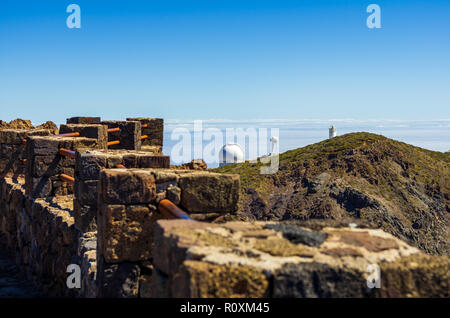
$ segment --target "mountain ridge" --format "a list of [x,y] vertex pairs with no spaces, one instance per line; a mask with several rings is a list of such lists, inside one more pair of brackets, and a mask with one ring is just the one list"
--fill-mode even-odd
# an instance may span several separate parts
[[241,193],[239,215],[241,219],[298,221],[319,220],[333,222],[354,222],[369,227],[381,228],[407,242],[431,254],[449,255],[450,173],[450,152],[442,153],[417,147],[379,135],[365,132],[357,132],[340,136],[280,154],[280,162],[279,171],[272,175],[262,175],[258,173],[262,163],[251,163],[247,162],[218,168],[214,171],[229,173],[241,174]]

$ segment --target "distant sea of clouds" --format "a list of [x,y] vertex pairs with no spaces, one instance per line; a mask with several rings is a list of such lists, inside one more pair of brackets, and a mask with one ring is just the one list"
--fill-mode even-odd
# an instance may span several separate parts
[[[266,120],[262,119],[248,120],[230,120],[211,119],[207,120],[202,120],[203,129],[212,128],[220,129],[224,135],[227,128],[238,129],[254,128],[257,130],[261,128],[267,128],[270,139],[270,128],[279,128],[279,149],[280,153],[318,142],[328,138],[328,128],[333,124],[337,129],[337,135],[340,135],[352,132],[369,132],[379,134],[400,141],[420,147],[441,152],[445,152],[450,150],[450,119],[434,120],[430,121],[410,120],[366,120],[344,119],[317,120],[313,119],[296,120],[290,119],[280,119]],[[194,121],[180,120],[165,120],[164,146],[163,153],[170,156],[173,147],[178,141],[171,138],[174,129],[183,127],[192,132],[194,128]],[[217,162],[207,162],[209,167],[217,167]],[[204,145],[210,141],[203,141]]]

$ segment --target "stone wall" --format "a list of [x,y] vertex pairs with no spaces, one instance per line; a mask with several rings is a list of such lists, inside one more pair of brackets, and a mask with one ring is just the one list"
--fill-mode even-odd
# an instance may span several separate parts
[[163,147],[164,120],[160,118],[127,118],[127,121],[140,121],[142,127],[141,134],[149,137],[146,139],[142,140],[142,147],[149,146]]
[[97,186],[101,169],[115,169],[118,165],[122,165],[128,168],[169,168],[170,159],[168,156],[156,155],[150,152],[142,152],[118,150],[110,150],[98,151],[88,150],[90,151],[77,152],[75,163],[75,189],[74,206],[75,226],[82,232],[96,231],[97,200],[98,196]]
[[91,138],[97,140],[99,149],[107,149],[108,135],[107,126],[98,124],[64,124],[60,126],[59,133],[62,134],[72,133],[76,132],[80,134],[79,138],[80,137]]
[[0,183],[0,235],[2,243],[16,259],[16,263],[20,265],[28,278],[41,288],[43,293],[50,296],[76,296],[79,291],[66,288],[66,282],[67,276],[66,269],[69,264],[77,262],[76,254],[78,242],[78,233],[73,225],[74,221],[71,215],[73,200],[71,196],[43,199],[34,199],[25,194],[24,178],[1,178]]
[[66,121],[67,124],[100,124],[101,122],[101,118],[99,117],[70,117],[72,118],[68,118]]
[[[237,218],[240,181],[238,175],[211,173],[199,160],[179,168],[169,167],[170,158],[161,154],[163,120],[136,118],[132,120],[103,122],[97,117],[73,117],[61,126],[61,133],[80,132],[80,137],[72,138],[48,136],[48,131],[0,130],[0,166],[6,173],[0,179],[0,241],[5,245],[26,274],[46,295],[76,297],[449,297],[450,283],[449,258],[444,256],[429,256],[380,230],[344,227],[318,227],[310,223],[242,222],[225,222]],[[166,198],[188,213],[192,220],[163,220],[157,206]],[[67,268],[71,263],[81,266],[81,289],[67,288]],[[381,288],[367,288],[368,266],[376,264],[381,269]],[[74,188],[59,179],[61,172],[75,178]],[[59,154],[60,147],[76,151],[74,160]],[[105,144],[107,140],[120,140],[122,146],[107,150]],[[144,143],[143,151],[137,151],[141,146],[141,133],[150,136]],[[120,132],[108,134],[106,128],[121,128]],[[27,159],[25,167],[19,163],[23,159]],[[118,168],[119,163],[127,168]]]
[[106,125],[108,129],[117,128],[121,129],[117,132],[112,132],[108,134],[109,141],[120,141],[120,143],[116,145],[112,145],[107,148],[112,149],[140,150],[141,150],[142,141],[141,138],[141,123],[138,121],[102,121],[101,124]]
[[[155,228],[154,247],[152,254],[154,267],[150,292],[151,297],[311,297],[449,297],[450,285],[450,261],[448,257],[426,255],[415,248],[380,230],[344,228],[327,228],[317,231],[296,225],[265,222],[246,223],[242,222],[229,222],[221,225],[181,220],[159,220]],[[381,275],[380,288],[368,288],[367,281],[371,272],[367,270],[372,263],[379,266]]]
[[100,172],[99,193],[99,205],[97,217],[98,234],[97,239],[97,259],[98,269],[97,273],[98,297],[149,297],[152,266],[153,231],[156,221],[161,218],[157,210],[159,201],[167,198],[187,211],[196,214],[210,212],[223,214],[236,212],[239,189],[239,177],[234,175],[226,175],[214,173],[182,170],[158,169],[117,169],[113,170],[105,169]]
[[75,159],[66,157],[59,154],[60,149],[63,148],[74,151],[88,148],[93,149],[100,147],[98,143],[97,139],[78,137],[69,138],[65,137],[36,137],[32,136],[27,138],[26,157],[27,155],[26,167],[26,190],[28,195],[34,198],[42,198],[55,196],[73,194],[73,189],[69,184],[60,180],[60,174],[65,174],[74,177]]
[[34,130],[14,129],[5,129],[0,131],[0,177],[9,174],[14,174],[19,175],[25,172],[26,159],[27,157],[25,151],[26,147],[26,143],[25,141],[28,136],[46,136],[50,135],[50,131],[45,129]]

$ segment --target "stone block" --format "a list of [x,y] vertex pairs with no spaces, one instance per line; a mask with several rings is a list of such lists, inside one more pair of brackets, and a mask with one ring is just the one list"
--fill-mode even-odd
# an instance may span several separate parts
[[27,157],[29,158],[36,155],[47,156],[52,154],[56,154],[59,150],[61,148],[71,149],[72,145],[71,141],[65,140],[65,142],[61,144],[61,138],[53,137],[30,137],[27,142]]
[[101,195],[103,202],[110,204],[140,204],[149,203],[155,200],[156,196],[156,190],[155,179],[152,173],[148,171],[117,169],[106,169],[101,171],[100,176]]
[[137,298],[139,291],[139,284],[140,268],[137,263],[125,262],[118,264],[107,264],[101,256],[97,261],[98,268],[97,275],[98,297],[109,298]]
[[126,261],[139,261],[150,259],[153,242],[153,228],[155,223],[158,218],[156,211],[152,210],[146,205],[103,205],[99,211],[98,216],[101,227],[98,239],[100,250],[107,263],[118,263]]
[[141,152],[131,152],[123,154],[123,159],[124,165],[128,168],[164,168],[166,169],[170,167],[170,157],[168,156],[157,155],[153,155],[149,153]]
[[46,178],[27,177],[26,182],[26,193],[34,198],[42,198],[47,197],[52,195],[52,181]]
[[375,290],[377,297],[398,298],[408,297],[433,298],[450,298],[450,258],[446,256],[430,255],[420,253],[399,259],[394,262],[385,262],[380,264],[381,280],[381,288]]
[[159,118],[127,118],[127,121],[139,121],[143,125],[147,124],[147,127],[142,128],[142,135],[147,135],[149,138],[142,141],[142,145],[149,146],[163,146],[164,121],[163,119]]
[[73,175],[73,170],[74,160],[72,159],[57,155],[52,155],[48,156],[34,156],[27,160],[27,164],[31,165],[28,172],[30,176],[35,177],[49,177],[61,174],[62,173]]
[[137,166],[140,168],[169,168],[170,166],[170,157],[168,156],[156,155],[157,156],[147,155],[142,155],[137,159],[139,160]]
[[171,296],[177,298],[259,298],[268,297],[270,292],[268,279],[262,270],[249,266],[237,266],[215,265],[203,262],[187,260],[182,265],[179,272],[174,276],[171,288]]
[[80,180],[98,180],[99,178],[100,170],[107,167],[107,155],[103,153],[96,151],[85,151],[81,152],[77,152],[75,167],[76,174],[76,178]]
[[98,192],[97,188],[98,182],[97,180],[80,180],[75,177],[75,187],[74,192],[76,200],[78,201],[80,205],[86,205],[97,206],[98,196]]
[[[195,230],[203,229],[207,227],[214,228],[218,225],[208,223],[194,222],[186,220],[160,220],[156,222],[154,232],[154,239],[155,243],[152,252],[154,267],[167,275],[174,275],[178,270],[181,265],[186,258],[187,249],[196,244],[195,238],[186,236],[181,234],[188,232],[194,233]],[[179,229],[182,229],[179,236],[176,234]]]
[[97,140],[88,138],[78,137],[29,137],[27,144],[27,157],[29,158],[35,155],[49,156],[58,154],[60,148],[63,148],[71,150],[78,150],[88,148],[98,148],[98,144]]
[[239,196],[239,175],[221,174],[201,172],[183,174],[179,176],[178,185],[181,189],[181,204],[188,212],[203,212],[207,213],[216,212],[233,212],[237,211],[237,207]]
[[80,133],[80,137],[90,138],[98,140],[99,148],[106,149],[107,147],[106,142],[107,144],[108,138],[107,127],[103,125],[97,124],[96,125],[92,124],[88,125],[84,124],[64,124],[60,126],[60,134],[76,132]]
[[273,297],[278,298],[320,298],[364,297],[369,297],[371,293],[367,286],[366,280],[360,271],[352,269],[343,269],[327,264],[312,262],[313,263],[291,264],[286,264],[274,273],[273,284]]
[[78,230],[83,233],[89,232],[97,230],[97,207],[88,205],[82,205],[76,200],[74,200],[74,219],[75,225]]
[[104,121],[101,123],[109,128],[120,128],[120,132],[113,132],[108,134],[108,141],[112,141],[119,140],[120,144],[107,147],[110,149],[140,150],[141,146],[141,126],[140,122],[136,121]]
[[101,122],[101,118],[99,117],[70,117],[72,118],[68,118],[66,121],[67,124],[100,124]]
[[27,138],[29,136],[46,136],[50,135],[50,131],[46,129],[27,130],[21,129],[3,129],[5,130],[0,130],[0,143],[3,144],[19,145],[23,144],[23,140]]

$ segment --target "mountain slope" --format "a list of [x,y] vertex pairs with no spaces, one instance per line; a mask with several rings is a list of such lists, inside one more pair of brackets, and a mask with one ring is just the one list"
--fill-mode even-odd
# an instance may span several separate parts
[[450,208],[450,153],[434,152],[389,139],[380,135],[365,133],[351,133],[281,154],[279,171],[272,175],[263,175],[259,173],[260,163],[245,163],[222,167],[214,170],[221,172],[241,174],[240,218],[267,220],[296,220],[327,219],[331,222],[353,222],[381,228],[429,253],[449,255],[449,240],[448,231]]

